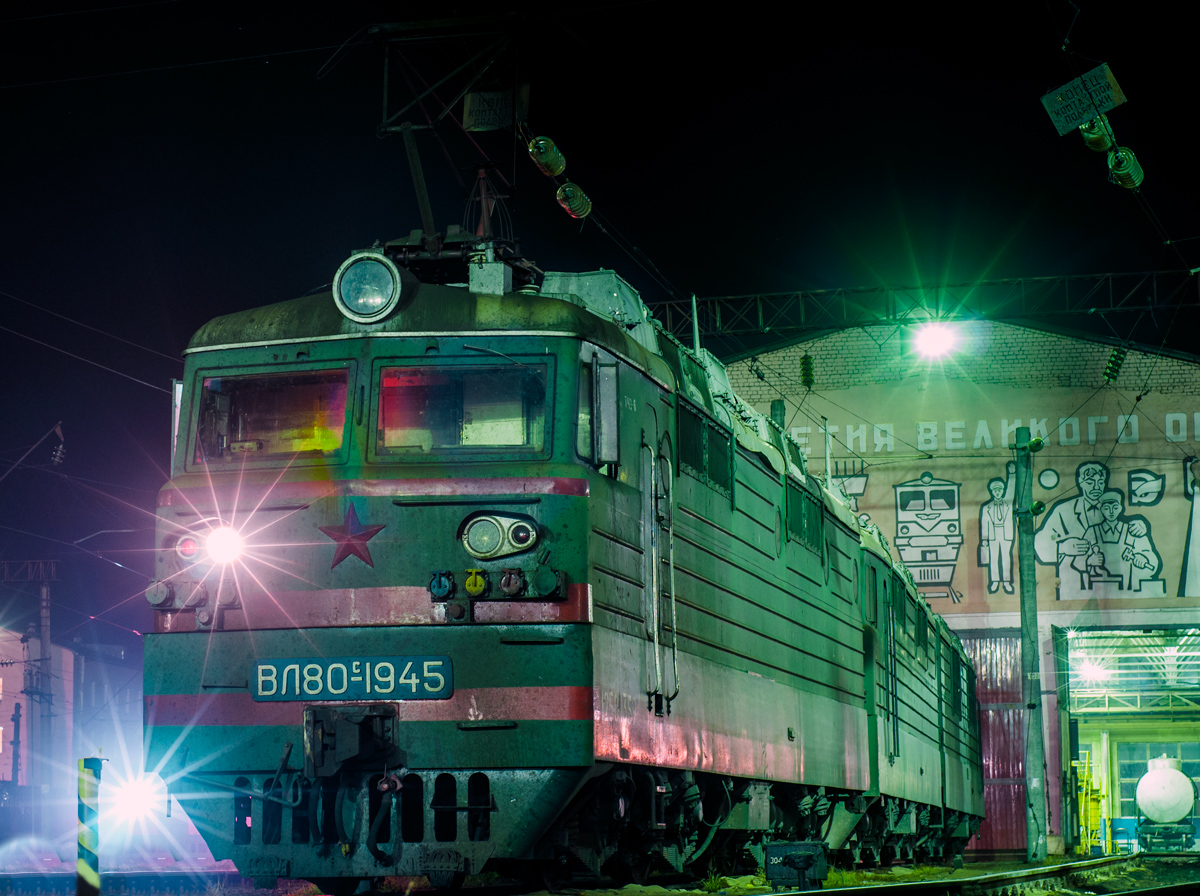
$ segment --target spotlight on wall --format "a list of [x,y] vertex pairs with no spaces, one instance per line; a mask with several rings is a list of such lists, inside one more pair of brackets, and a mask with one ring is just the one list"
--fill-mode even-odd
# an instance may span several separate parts
[[958,342],[957,333],[954,329],[943,323],[934,322],[925,324],[917,330],[914,342],[917,352],[927,358],[943,357],[953,351]]

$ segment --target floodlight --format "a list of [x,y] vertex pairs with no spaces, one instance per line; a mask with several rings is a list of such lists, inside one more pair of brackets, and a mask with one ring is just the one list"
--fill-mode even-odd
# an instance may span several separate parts
[[935,358],[944,356],[952,351],[958,343],[957,332],[946,324],[934,322],[925,324],[917,330],[915,338],[915,346],[918,353],[928,358]]
[[1093,682],[1098,682],[1110,678],[1112,674],[1112,670],[1094,661],[1086,660],[1079,667],[1078,672],[1083,680]]

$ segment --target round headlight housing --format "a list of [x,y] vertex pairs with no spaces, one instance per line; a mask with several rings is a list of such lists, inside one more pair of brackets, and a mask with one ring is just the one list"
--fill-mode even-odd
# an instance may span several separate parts
[[478,559],[492,559],[528,551],[537,543],[539,536],[536,523],[530,519],[496,513],[484,513],[474,515],[465,520],[461,530],[461,542],[471,556]]
[[496,521],[486,518],[480,518],[471,523],[467,528],[464,534],[464,541],[468,550],[476,557],[490,557],[499,551],[503,543],[503,534]]
[[347,318],[360,323],[373,323],[386,317],[397,307],[401,293],[401,277],[396,265],[379,250],[367,250],[353,255],[340,265],[333,282],[333,295],[338,308]]

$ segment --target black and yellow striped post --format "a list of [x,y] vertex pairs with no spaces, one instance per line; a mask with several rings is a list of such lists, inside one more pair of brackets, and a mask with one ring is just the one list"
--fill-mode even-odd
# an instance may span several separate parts
[[99,896],[100,888],[98,851],[99,843],[98,816],[98,793],[102,762],[101,758],[78,759],[78,822],[77,896]]

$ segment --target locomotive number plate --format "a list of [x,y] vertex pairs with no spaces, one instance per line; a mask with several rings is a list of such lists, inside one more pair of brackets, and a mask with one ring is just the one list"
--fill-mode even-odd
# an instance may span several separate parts
[[379,700],[447,699],[453,694],[452,662],[448,656],[382,656],[378,657],[288,658],[257,661],[252,697],[257,701],[331,700]]

